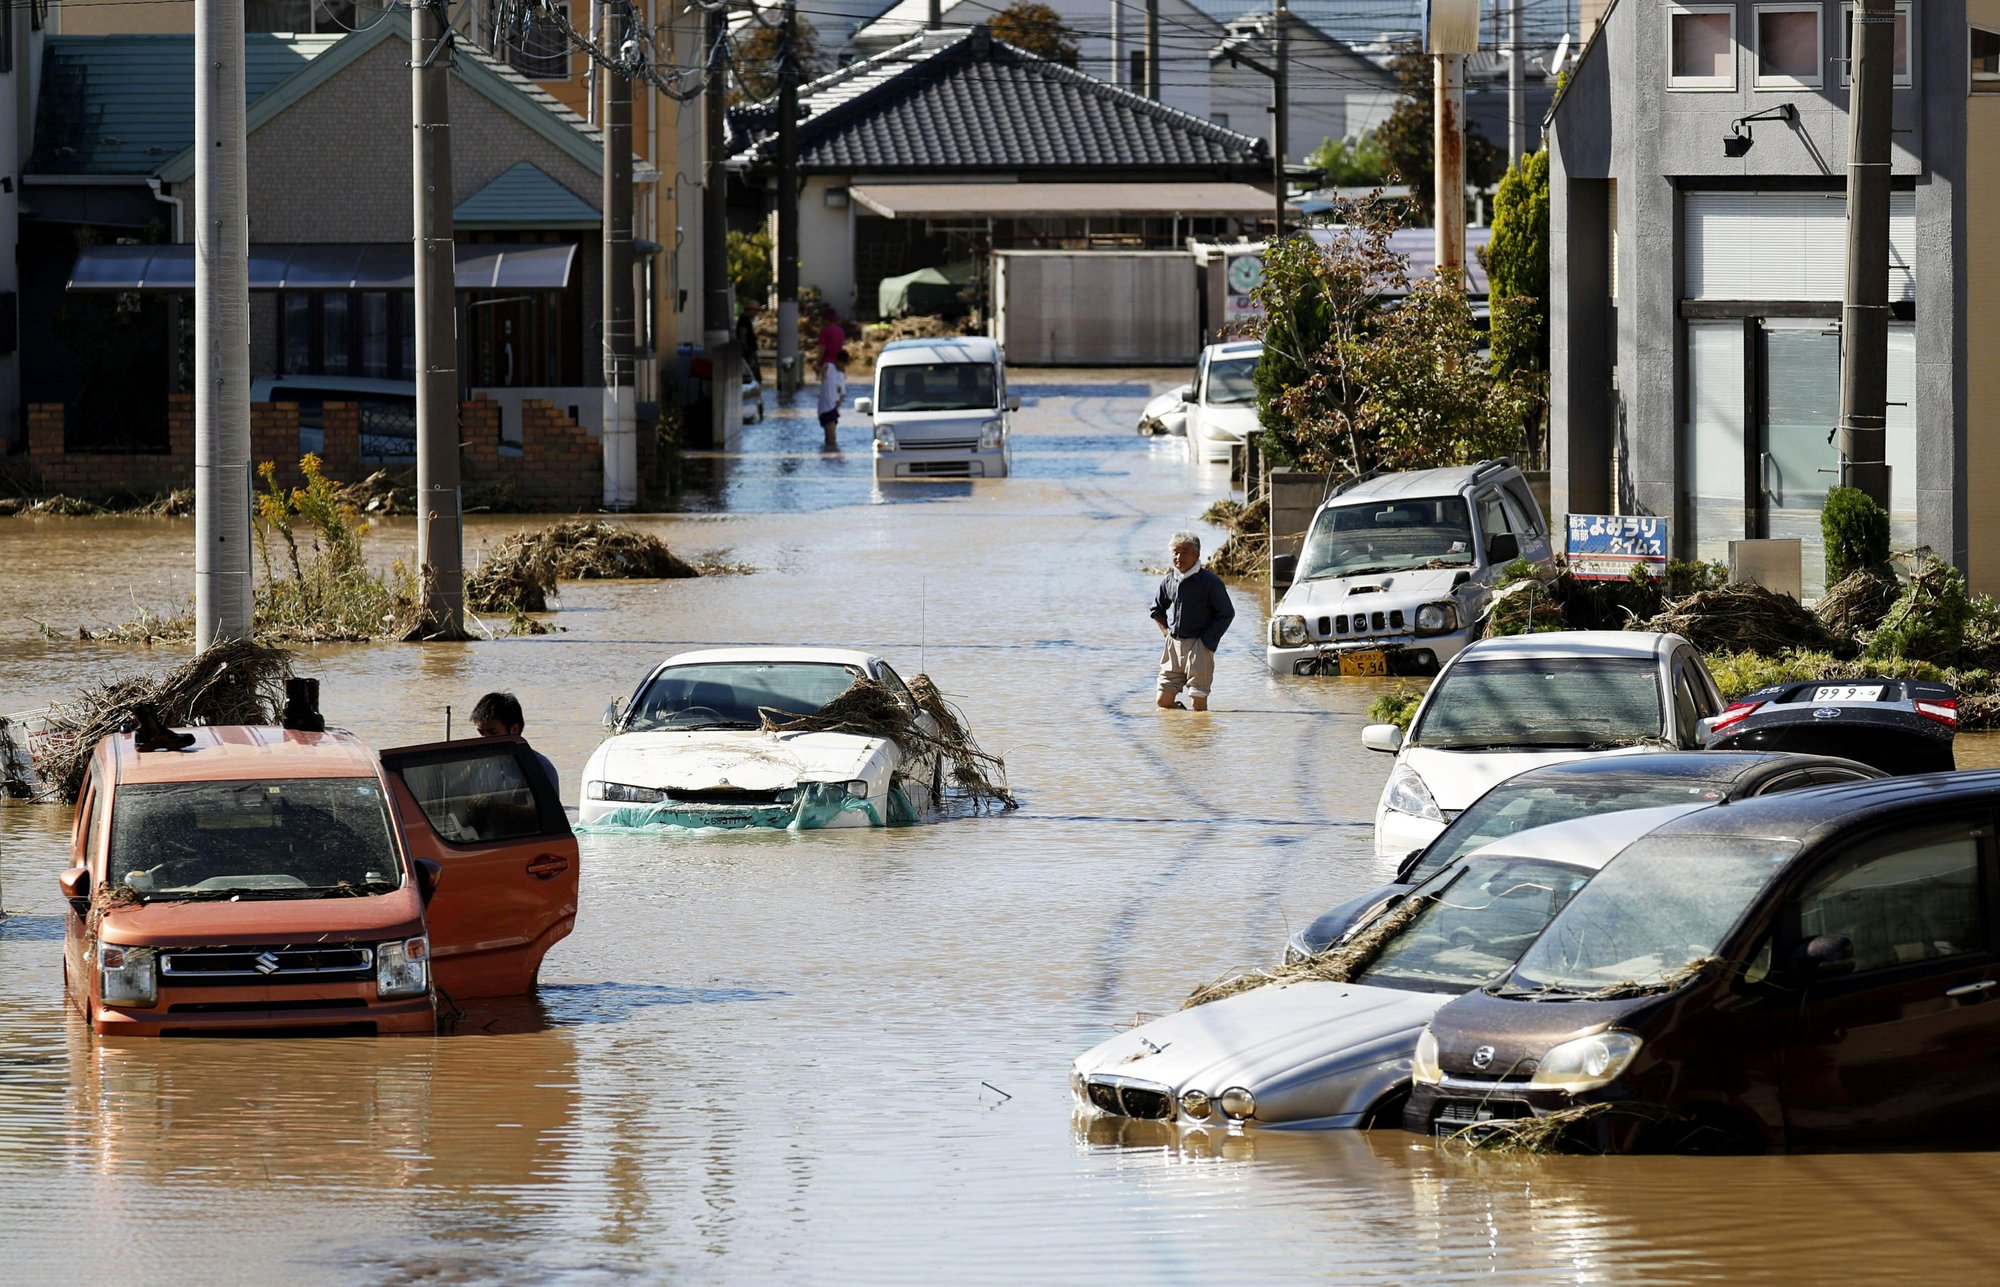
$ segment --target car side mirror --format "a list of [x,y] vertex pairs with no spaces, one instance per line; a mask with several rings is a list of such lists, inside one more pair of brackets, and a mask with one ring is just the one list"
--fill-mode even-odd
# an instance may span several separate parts
[[1296,573],[1297,553],[1272,554],[1270,569],[1273,583],[1290,584]]
[[1020,410],[1022,403],[1021,395],[1016,394],[1010,394],[1006,400],[1005,406],[1007,411],[1012,412],[1016,412]]
[[1184,403],[1191,398],[1193,390],[1192,382],[1179,386],[1171,391],[1177,399]]
[[1487,561],[1491,564],[1499,565],[1512,562],[1520,557],[1519,537],[1512,533],[1498,533],[1489,537],[1487,547]]
[[602,717],[603,727],[608,731],[615,732],[622,718],[621,704],[618,699],[613,699],[604,710]]
[[1365,726],[1362,732],[1362,742],[1365,748],[1377,752],[1393,754],[1399,752],[1404,742],[1404,731],[1395,724],[1376,724]]
[[864,396],[856,398],[855,405],[856,413],[860,415],[872,416],[874,410],[872,398]]
[[1159,417],[1159,422],[1167,436],[1185,436],[1188,417],[1185,409],[1179,409],[1165,414]]
[[1794,951],[1793,962],[1795,973],[1802,979],[1810,981],[1836,977],[1852,973],[1855,967],[1853,942],[1845,936],[1822,934],[1805,941]]
[[434,897],[443,875],[443,866],[437,860],[429,858],[417,858],[416,863],[416,881],[422,902],[427,906]]
[[1713,731],[1713,717],[1703,717],[1697,721],[1694,731],[1694,740],[1697,747],[1705,747]]
[[79,917],[88,916],[91,891],[91,885],[88,867],[77,866],[65,870],[59,877],[59,884],[62,894]]
[[1428,848],[1426,847],[1413,850],[1406,854],[1399,864],[1396,870],[1394,883],[1401,884],[1409,883],[1409,878]]

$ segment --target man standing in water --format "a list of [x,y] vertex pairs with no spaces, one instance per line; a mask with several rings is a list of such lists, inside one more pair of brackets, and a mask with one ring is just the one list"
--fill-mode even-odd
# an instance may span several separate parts
[[1166,639],[1159,670],[1157,705],[1163,709],[1181,708],[1177,696],[1185,687],[1193,711],[1205,711],[1212,681],[1215,649],[1236,615],[1226,587],[1218,575],[1200,565],[1200,542],[1198,536],[1185,531],[1174,534],[1170,548],[1173,571],[1161,583],[1150,614]]
[[[519,700],[510,692],[495,691],[484,695],[473,708],[472,717],[475,733],[478,737],[523,736],[524,716]],[[549,781],[560,794],[560,777],[552,761],[538,750],[533,753],[542,766]]]

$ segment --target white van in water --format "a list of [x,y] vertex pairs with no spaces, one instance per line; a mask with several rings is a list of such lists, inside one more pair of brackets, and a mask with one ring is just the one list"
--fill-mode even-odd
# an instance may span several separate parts
[[877,360],[873,398],[856,399],[856,412],[873,417],[875,475],[879,480],[935,477],[994,478],[1010,473],[1010,413],[1019,408],[1019,399],[1006,393],[1003,349],[991,337],[969,337],[899,340],[886,345]]

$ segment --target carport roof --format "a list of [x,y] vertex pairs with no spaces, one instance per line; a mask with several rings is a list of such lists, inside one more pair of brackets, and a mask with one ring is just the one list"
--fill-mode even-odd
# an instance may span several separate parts
[[871,183],[849,189],[853,200],[874,213],[890,218],[987,217],[997,218],[1115,216],[1255,216],[1270,212],[1272,200],[1270,192],[1247,183],[1092,183],[991,182],[985,183],[894,184]]

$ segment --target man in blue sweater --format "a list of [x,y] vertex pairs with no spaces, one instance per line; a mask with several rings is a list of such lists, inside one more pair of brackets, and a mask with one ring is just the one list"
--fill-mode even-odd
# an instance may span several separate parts
[[1150,612],[1166,640],[1160,664],[1157,705],[1164,709],[1179,708],[1178,696],[1185,687],[1193,710],[1205,712],[1213,675],[1215,649],[1236,615],[1228,591],[1219,576],[1200,565],[1200,540],[1190,532],[1179,532],[1171,539],[1171,558],[1174,571],[1163,580]]

